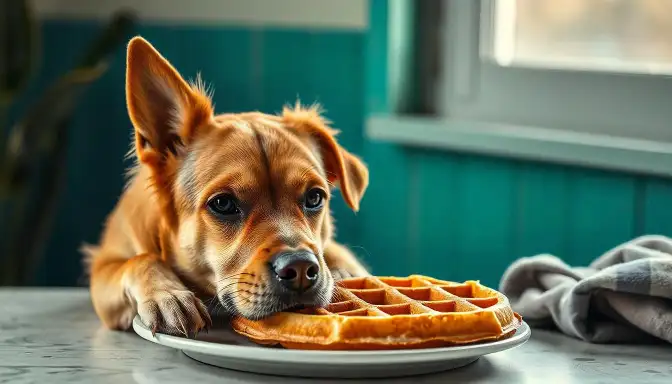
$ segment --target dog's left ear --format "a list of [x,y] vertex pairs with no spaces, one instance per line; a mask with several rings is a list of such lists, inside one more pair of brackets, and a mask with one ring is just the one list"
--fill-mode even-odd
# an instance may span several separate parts
[[187,83],[167,60],[148,42],[140,37],[135,37],[129,42],[127,54],[126,92],[128,112],[135,128],[136,152],[140,161],[152,164],[160,163],[170,156],[176,154],[182,146],[187,145],[195,137],[199,128],[203,129],[212,118],[213,111],[209,97],[199,84],[193,86]]
[[126,92],[128,113],[135,129],[135,152],[140,163],[147,165],[151,171],[151,184],[155,189],[163,215],[169,226],[176,228],[177,218],[172,194],[176,160],[184,153],[185,148],[210,127],[209,123],[213,118],[213,111],[210,99],[201,84],[191,85],[184,80],[173,66],[148,42],[140,37],[135,37],[130,41],[127,51]]
[[357,157],[339,145],[334,136],[339,132],[330,128],[327,120],[322,117],[318,107],[304,108],[297,104],[295,108],[286,107],[283,111],[283,118],[285,125],[310,138],[317,146],[323,161],[328,180],[332,184],[338,186],[345,201],[354,212],[358,211],[360,202],[368,186],[369,174],[366,165]]

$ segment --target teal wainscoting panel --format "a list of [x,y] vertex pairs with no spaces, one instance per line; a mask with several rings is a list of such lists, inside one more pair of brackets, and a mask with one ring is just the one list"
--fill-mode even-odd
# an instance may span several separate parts
[[[487,284],[497,284],[500,275],[514,256],[512,252],[515,232],[515,163],[498,159],[420,150],[411,150],[403,162],[407,164],[406,189],[395,192],[398,201],[406,200],[407,216],[403,222],[381,221],[387,230],[394,232],[406,230],[406,237],[396,236],[389,240],[398,245],[395,260],[400,260],[395,270],[408,269],[400,273],[421,273],[452,280],[478,279]],[[391,189],[388,194],[395,193]]]
[[672,237],[672,180],[655,178],[648,180],[644,186],[644,200],[641,213],[643,225],[643,232],[646,234],[658,234]]
[[413,272],[448,279],[455,279],[459,273],[459,258],[458,251],[459,241],[457,237],[461,225],[459,191],[458,185],[462,163],[458,156],[438,152],[417,150],[408,158],[413,164],[413,171],[417,174],[409,178],[409,222],[412,226],[409,230],[412,253],[408,255]]
[[409,258],[413,251],[408,238],[410,225],[408,185],[411,175],[409,164],[405,150],[393,145],[365,142],[364,147],[364,159],[370,170],[370,186],[363,200],[358,217],[362,229],[361,248],[358,253],[374,274],[381,275],[404,275],[412,272],[412,262]]
[[[392,274],[424,273],[452,280],[478,279],[491,286],[496,286],[506,268],[516,259],[544,253],[556,255],[572,265],[585,266],[606,251],[635,236],[638,213],[635,202],[634,177],[584,169],[444,152],[437,152],[366,143],[372,174],[370,198],[364,206],[364,241],[375,273]],[[670,192],[670,184],[660,191],[660,199]],[[656,192],[649,191],[648,200],[653,201]],[[646,207],[649,212],[653,210],[653,202]],[[648,215],[647,223],[653,222],[653,215]],[[659,222],[665,222],[665,216],[660,215]]]
[[457,227],[456,238],[456,260],[453,261],[457,269],[453,277],[458,280],[479,279],[489,285],[496,284],[502,271],[512,259],[511,251],[515,232],[514,219],[515,186],[514,181],[515,169],[509,161],[487,157],[465,156],[458,170],[456,183],[458,200],[457,215],[460,223]]
[[582,170],[578,169],[571,172],[569,180],[567,199],[561,203],[568,211],[569,218],[566,229],[568,233],[567,242],[567,253],[560,256],[568,263],[574,265],[586,265],[605,252],[621,243],[629,240],[634,236],[636,219],[635,210],[635,179],[631,176],[593,170]]
[[515,226],[513,254],[518,257],[525,257],[545,253],[549,253],[561,257],[567,254],[569,250],[567,240],[569,221],[568,215],[569,211],[568,180],[570,173],[567,169],[561,166],[520,162],[518,166],[515,178],[517,184],[515,210],[515,222],[511,222]]

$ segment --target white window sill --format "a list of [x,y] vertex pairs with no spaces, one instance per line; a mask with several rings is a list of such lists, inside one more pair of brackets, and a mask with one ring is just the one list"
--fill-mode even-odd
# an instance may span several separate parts
[[550,162],[618,171],[642,173],[663,176],[672,176],[672,143],[659,142],[601,135],[498,124],[433,118],[397,116],[370,116],[366,123],[366,132],[368,137],[375,140],[397,143],[412,146],[417,146],[523,159],[528,160]]

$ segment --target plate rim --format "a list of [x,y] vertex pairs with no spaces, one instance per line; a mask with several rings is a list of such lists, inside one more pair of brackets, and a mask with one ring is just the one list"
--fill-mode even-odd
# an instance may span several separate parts
[[527,323],[521,320],[521,325],[513,336],[503,340],[485,343],[435,348],[384,350],[368,350],[362,351],[275,349],[253,346],[235,345],[198,340],[158,333],[154,336],[138,315],[133,319],[133,328],[136,334],[148,341],[161,345],[172,348],[217,356],[223,358],[232,358],[265,362],[295,362],[299,360],[337,364],[345,362],[349,364],[358,363],[362,364],[383,363],[402,360],[406,362],[426,362],[438,360],[446,360],[485,355],[510,349],[524,344],[531,337],[531,329]]

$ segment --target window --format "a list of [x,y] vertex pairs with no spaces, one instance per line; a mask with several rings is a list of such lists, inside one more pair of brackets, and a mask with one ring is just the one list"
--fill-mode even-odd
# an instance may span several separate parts
[[505,125],[534,129],[541,132],[583,133],[672,143],[672,0],[445,0],[441,25],[442,47],[437,104],[438,114],[450,119]]
[[493,41],[492,56],[500,66],[524,66],[550,69],[652,74],[672,74],[672,0],[561,0],[522,0],[500,1],[492,3],[491,18],[482,22],[492,23],[491,35]]

